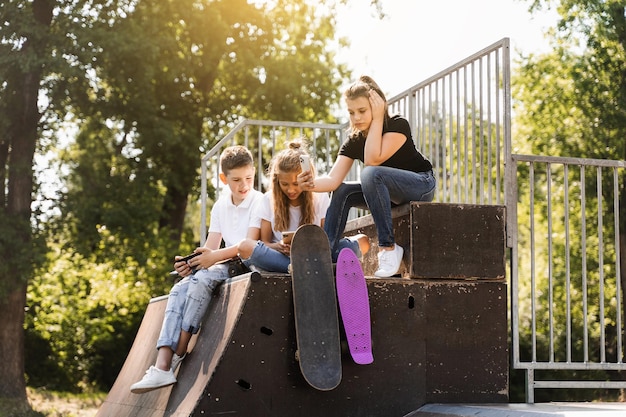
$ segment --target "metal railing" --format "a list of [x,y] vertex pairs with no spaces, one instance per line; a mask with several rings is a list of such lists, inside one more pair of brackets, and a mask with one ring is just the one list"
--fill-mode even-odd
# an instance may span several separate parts
[[[443,71],[389,99],[390,113],[400,113],[409,120],[417,147],[433,164],[438,186],[435,200],[439,202],[481,204],[504,204],[504,162],[510,154],[510,73],[509,38],[504,38]],[[219,192],[219,154],[224,147],[233,144],[243,144],[252,149],[257,159],[258,170],[257,179],[259,189],[264,189],[264,168],[274,153],[291,137],[302,135],[312,140],[318,172],[327,172],[345,135],[347,124],[325,124],[244,120],[214,146],[202,159],[201,209],[202,213],[200,230],[201,242],[205,240],[209,177],[214,179],[211,186]],[[356,163],[349,179],[359,178],[360,166]]]
[[[510,67],[509,40],[505,38],[388,100],[391,112],[400,113],[409,120],[417,147],[433,164],[438,186],[435,202],[460,204],[506,205],[507,245],[510,251],[511,319],[513,367],[527,371],[527,402],[534,402],[535,388],[626,388],[626,381],[588,381],[581,375],[577,381],[540,381],[535,370],[563,371],[576,370],[623,371],[623,302],[619,265],[619,230],[618,193],[624,184],[619,184],[625,162],[512,155]],[[289,138],[302,135],[311,140],[318,172],[327,172],[345,135],[347,124],[317,124],[244,120],[202,158],[202,209],[201,234],[204,243],[209,185],[219,193],[218,158],[223,147],[236,143],[248,146],[255,155],[258,168],[257,187],[264,191],[266,183],[263,168]],[[611,177],[607,172],[612,169],[613,181],[610,187],[604,186]],[[358,179],[358,165],[351,174]],[[589,179],[595,171],[595,182]],[[566,308],[555,308],[561,302]]]
[[534,390],[538,388],[626,388],[626,381],[573,380],[566,376],[561,380],[539,380],[536,374],[538,370],[563,371],[625,371],[624,358],[623,310],[624,306],[620,264],[620,193],[623,189],[626,162],[618,161],[521,155],[512,155],[512,163],[517,166],[517,177],[511,179],[512,194],[519,197],[518,202],[507,209],[507,215],[517,219],[516,245],[512,249],[511,295],[513,367],[526,370],[527,402],[534,402]]
[[510,62],[509,39],[505,38],[470,56],[389,100],[390,109],[407,117],[413,129],[416,146],[432,161],[438,181],[436,200],[440,202],[480,204],[504,204],[504,162],[510,154],[511,133],[510,124]]
[[306,139],[311,146],[310,152],[318,172],[326,172],[330,169],[339,146],[344,141],[347,124],[331,124],[252,120],[243,120],[236,126],[209,151],[201,158],[201,208],[200,239],[201,245],[205,243],[207,231],[207,212],[209,208],[209,188],[215,191],[215,200],[219,197],[221,186],[219,160],[220,154],[225,147],[235,145],[245,145],[254,155],[257,168],[256,181],[256,189],[263,191],[267,189],[267,181],[265,169],[276,152],[283,149],[288,141],[301,137]]

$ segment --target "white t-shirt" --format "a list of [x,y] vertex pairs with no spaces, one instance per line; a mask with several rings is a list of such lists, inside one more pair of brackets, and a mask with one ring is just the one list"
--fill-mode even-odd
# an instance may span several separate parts
[[[289,216],[290,222],[288,230],[277,231],[274,226],[274,213],[271,194],[267,191],[264,195],[259,205],[258,214],[253,221],[251,226],[260,228],[262,219],[271,222],[273,233],[272,242],[277,242],[281,240],[283,231],[294,231],[299,227],[301,219],[301,211],[299,206],[290,206]],[[328,193],[323,193],[313,192],[314,216],[314,224],[321,226],[321,221],[325,218],[328,207],[330,203],[330,199]]]
[[257,207],[263,198],[263,193],[255,189],[251,190],[250,194],[237,206],[233,205],[230,189],[226,188],[211,210],[211,215],[209,228],[209,232],[220,233],[224,241],[226,248],[235,245],[247,237],[248,230],[258,212]]

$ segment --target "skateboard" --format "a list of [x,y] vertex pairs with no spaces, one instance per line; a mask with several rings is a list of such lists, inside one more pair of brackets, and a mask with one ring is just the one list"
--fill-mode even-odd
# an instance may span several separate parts
[[356,363],[363,365],[373,363],[371,336],[370,310],[367,286],[359,259],[351,249],[343,248],[338,257],[336,271],[336,284],[339,306],[351,356]]
[[331,390],[338,386],[342,378],[341,353],[336,294],[333,269],[329,243],[326,233],[318,225],[302,225],[296,230],[291,243],[291,270],[297,349],[296,355],[302,373],[306,381],[314,388],[324,391]]

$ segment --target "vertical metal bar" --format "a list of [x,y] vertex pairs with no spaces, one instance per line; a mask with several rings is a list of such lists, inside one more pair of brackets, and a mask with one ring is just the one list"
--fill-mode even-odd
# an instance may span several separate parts
[[619,181],[618,168],[613,168],[613,183],[614,187],[613,191],[614,203],[613,201],[614,221],[614,235],[615,257],[616,292],[616,320],[617,358],[616,363],[622,363],[623,357],[623,352],[622,340],[623,336],[622,325],[622,300],[621,277],[621,262],[620,231],[619,226],[620,222],[619,199]]
[[497,192],[496,197],[496,204],[502,204],[502,178],[501,165],[502,163],[501,158],[502,154],[501,131],[500,101],[501,96],[500,83],[501,79],[500,68],[500,51],[498,48],[495,52],[496,56],[495,63],[495,73],[496,71],[495,80],[495,118],[496,140],[496,188]]
[[532,369],[528,369],[526,373],[526,383],[527,387],[526,394],[526,403],[530,403],[530,404],[534,403],[534,370]]
[[532,359],[533,363],[537,362],[537,336],[536,299],[536,271],[535,242],[535,217],[534,213],[535,197],[534,163],[531,161],[529,174],[530,180],[530,241],[531,247],[530,251],[531,277],[531,337]]
[[463,67],[463,138],[464,144],[463,154],[464,156],[463,167],[465,171],[465,198],[462,202],[469,203],[470,182],[469,181],[469,145],[468,141],[469,125],[469,121],[468,108],[469,110],[468,94],[467,65]]
[[262,187],[263,187],[263,183],[262,179],[263,175],[263,165],[264,167],[263,158],[263,135],[262,128],[260,124],[257,129],[257,141],[258,145],[257,158],[257,182],[259,191],[264,191]]
[[487,129],[487,175],[488,185],[487,204],[493,204],[493,194],[494,180],[492,171],[493,157],[491,153],[493,150],[493,136],[491,102],[491,53],[487,57],[487,73],[486,77],[487,89],[487,123],[486,121]]
[[[452,182],[454,185],[452,189],[452,194],[454,194],[453,190],[457,188],[459,182],[457,177],[458,173],[454,171],[454,136],[452,133],[453,126],[452,121],[454,120],[452,116],[452,72],[444,79],[447,80],[448,92],[448,96],[446,101],[445,95],[443,100],[444,104],[444,114],[447,119],[448,123],[447,133],[446,135],[448,138],[448,152],[449,158],[448,164],[450,167],[450,174],[455,178]],[[446,113],[445,109],[449,109],[447,113]],[[446,82],[444,80],[444,85]]]
[[564,207],[565,243],[565,263],[566,273],[565,271],[566,283],[565,287],[566,295],[566,361],[571,364],[572,358],[572,333],[571,294],[570,256],[569,223],[569,197],[568,164],[564,164],[563,168],[564,182]]
[[442,139],[445,146],[445,140],[443,137],[443,132],[440,133],[442,124],[442,116],[439,108],[440,104],[440,98],[441,80],[439,79],[433,83],[434,92],[435,96],[434,100],[434,104],[431,103],[433,110],[434,125],[432,129],[434,133],[434,142],[436,158],[440,163],[440,167],[444,179],[444,192],[446,196],[446,201],[450,202],[449,191],[449,178],[444,150],[442,148]]
[[604,276],[604,255],[603,232],[603,207],[602,184],[602,172],[601,167],[597,167],[596,171],[597,173],[597,198],[598,202],[597,206],[598,210],[598,251],[599,295],[599,313],[600,335],[600,360],[602,363],[606,362],[605,326]]
[[[520,259],[518,243],[511,247],[510,260],[510,266],[511,270],[510,274],[511,289],[510,287],[511,307],[511,330],[512,340],[513,362],[513,367],[516,368],[520,362],[520,310],[519,299],[519,277],[518,266]],[[510,180],[509,186],[513,195],[518,195],[518,183],[517,176],[508,179]],[[507,215],[516,215],[517,209],[518,200],[515,200],[515,205],[509,205],[516,208],[507,211]],[[509,162],[510,165],[514,165],[514,172],[517,172],[517,163],[512,158]]]
[[477,168],[479,172],[479,182],[480,186],[479,190],[479,200],[480,204],[484,204],[485,198],[485,175],[484,171],[485,167],[485,159],[484,126],[483,103],[483,63],[484,59],[480,58],[478,61],[479,64],[478,77],[479,109],[478,110],[479,120],[478,137],[480,154],[479,155],[479,163]]
[[461,70],[459,69],[455,72],[456,88],[455,90],[456,94],[456,151],[457,149],[456,158],[456,169],[458,178],[457,201],[459,203],[463,202],[462,199],[463,177],[461,166],[461,139],[460,130],[461,120],[460,116],[461,110],[460,106],[461,102],[460,91],[460,74]]
[[472,160],[472,164],[471,166],[472,170],[473,196],[472,203],[476,205],[477,199],[477,193],[479,192],[477,189],[477,174],[476,172],[478,168],[477,162],[476,147],[476,101],[475,97],[476,93],[475,88],[475,62],[471,62],[471,98],[472,102],[471,111],[471,118],[472,122],[471,124]]
[[[207,161],[202,157],[201,164],[201,207],[206,207],[208,198],[207,191]],[[204,245],[206,238],[206,227],[207,217],[206,210],[201,210],[200,229],[200,246]]]
[[493,161],[492,154],[492,121],[491,106],[492,102],[491,98],[491,54],[486,56],[487,62],[487,72],[486,76],[487,94],[487,120],[486,124],[487,132],[487,172],[488,194],[487,200],[489,205],[493,204],[493,196],[494,178],[492,178],[493,173],[492,166]]
[[586,227],[586,183],[585,166],[581,165],[580,169],[581,175],[580,183],[581,195],[581,254],[582,260],[581,264],[582,272],[582,286],[583,308],[583,354],[585,363],[589,361],[589,329],[588,322],[589,318],[588,311],[588,291],[587,268]]
[[[511,139],[511,92],[510,55],[509,38],[505,38],[502,48],[503,60],[503,72],[502,76],[503,96],[503,123],[504,135],[503,139],[504,145],[504,162],[509,162],[512,154]],[[507,237],[509,246],[512,246],[517,239],[518,225],[516,216],[507,216]],[[517,196],[513,196],[509,194],[506,196],[511,198],[505,201],[506,206],[513,207],[516,203]],[[504,175],[514,176],[516,172],[507,170]]]
[[[325,169],[324,173],[329,173],[330,169],[332,163],[330,153],[330,129],[325,130],[325,139],[326,145],[324,158],[325,164]],[[339,141],[339,147],[341,147],[341,141]]]
[[553,301],[554,303],[553,262],[553,239],[552,235],[553,231],[552,222],[552,188],[551,163],[546,163],[547,187],[547,209],[548,231],[548,295],[549,327],[549,361],[554,362],[554,308]]

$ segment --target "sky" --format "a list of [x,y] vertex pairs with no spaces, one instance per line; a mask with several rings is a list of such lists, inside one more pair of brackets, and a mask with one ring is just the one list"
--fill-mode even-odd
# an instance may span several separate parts
[[353,0],[337,14],[337,25],[338,35],[348,37],[351,46],[338,51],[338,61],[348,63],[355,77],[363,74],[371,76],[389,97],[397,94],[460,61],[466,57],[506,37],[510,38],[512,61],[521,51],[525,54],[533,52],[546,52],[550,46],[544,37],[545,30],[555,25],[558,16],[555,11],[528,12],[530,0],[381,0],[387,19],[379,21],[369,0]]

